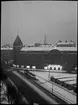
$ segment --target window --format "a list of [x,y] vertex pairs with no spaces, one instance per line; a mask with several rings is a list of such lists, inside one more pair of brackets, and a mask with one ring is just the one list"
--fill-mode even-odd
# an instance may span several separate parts
[[50,70],[52,70],[52,67],[50,67]]
[[60,67],[58,67],[58,70],[60,70]]
[[56,70],[56,67],[54,67],[54,70]]

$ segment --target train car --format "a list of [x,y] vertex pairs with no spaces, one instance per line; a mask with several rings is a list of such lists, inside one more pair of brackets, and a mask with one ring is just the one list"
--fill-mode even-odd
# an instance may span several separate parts
[[28,76],[30,79],[30,77],[34,79],[36,79],[36,75],[30,72],[29,70],[25,69],[24,72],[24,74]]
[[75,90],[76,88],[76,84],[75,86],[73,85],[77,83],[76,82],[76,80],[72,80],[72,81],[65,82],[64,86],[68,89],[71,90]]
[[56,76],[53,78],[57,79],[61,79],[72,78],[76,78],[78,76],[75,75],[71,76],[73,75],[67,76],[69,75],[61,75],[63,76],[59,75],[61,76]]
[[62,85],[60,86],[65,86],[66,81],[67,82],[70,82],[75,80],[76,82],[76,78],[61,78],[63,79],[58,79],[56,80],[58,84]]
[[51,78],[51,82],[52,81],[58,84],[59,85],[64,87],[65,88],[70,89],[68,90],[73,90],[75,93],[77,88],[76,85],[76,79],[73,80],[72,77],[70,80],[64,79],[62,80],[61,78],[61,81],[55,78]]
[[72,78],[76,78],[78,76],[74,75],[69,75],[65,74],[67,75],[58,75],[54,76],[54,80],[57,81],[59,79]]
[[66,75],[66,77],[62,76],[55,76],[53,79],[51,76],[51,81],[52,81],[60,85],[60,86],[64,86],[65,88],[65,82],[68,82],[69,80],[69,82],[73,80],[76,80],[76,76],[71,76],[67,77]]
[[52,77],[50,79],[51,81],[56,83],[56,79]]
[[29,72],[26,68],[24,71],[24,74],[28,75],[28,71]]

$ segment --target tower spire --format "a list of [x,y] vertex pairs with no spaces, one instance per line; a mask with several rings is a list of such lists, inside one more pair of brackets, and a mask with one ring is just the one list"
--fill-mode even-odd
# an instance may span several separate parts
[[44,45],[48,44],[47,43],[46,33],[45,32],[44,41]]
[[17,29],[17,37],[18,35],[18,27]]

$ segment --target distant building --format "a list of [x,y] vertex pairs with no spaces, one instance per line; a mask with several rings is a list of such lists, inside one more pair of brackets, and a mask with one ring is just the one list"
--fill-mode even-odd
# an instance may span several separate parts
[[67,39],[65,42],[60,41],[55,44],[56,47],[76,47],[75,41],[74,43],[73,41],[67,42]]
[[38,43],[35,43],[34,46],[36,47],[38,47],[42,44]]
[[47,39],[45,34],[44,39],[44,45],[47,45]]

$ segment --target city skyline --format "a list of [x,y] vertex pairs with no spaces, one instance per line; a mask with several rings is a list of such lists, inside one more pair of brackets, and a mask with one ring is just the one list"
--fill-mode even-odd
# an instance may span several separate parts
[[[76,42],[77,42],[77,2],[75,1],[65,1],[67,2],[61,1],[18,1],[12,1],[8,2],[1,2],[1,44],[3,44],[3,45],[8,43],[12,45],[17,35],[17,33],[20,37],[24,45],[25,44],[42,43],[44,42],[44,37],[46,32],[47,42],[47,43],[51,44],[55,44],[58,40],[66,41],[65,40],[69,41],[72,40]],[[18,28],[18,32],[17,30]]]

